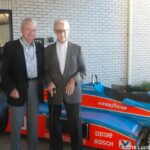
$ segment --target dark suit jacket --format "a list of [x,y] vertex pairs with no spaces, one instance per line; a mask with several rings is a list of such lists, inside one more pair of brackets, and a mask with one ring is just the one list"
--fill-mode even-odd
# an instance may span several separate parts
[[[8,103],[11,105],[20,106],[24,104],[26,99],[28,87],[28,82],[27,71],[26,67],[25,58],[22,45],[21,44],[19,40],[14,40],[16,41],[12,41],[5,44],[3,51],[4,55],[2,71],[2,80],[4,87],[5,90],[8,96]],[[35,43],[36,47],[37,64],[38,76],[38,82],[40,86],[39,86],[40,88],[43,76],[43,72],[44,60],[43,61],[44,55],[44,47],[38,43]],[[15,100],[10,97],[9,98],[10,92],[15,88],[17,88],[19,91],[20,96],[20,100]]]
[[2,68],[3,56],[3,51],[2,53],[3,50],[1,46],[0,48],[0,93],[2,91],[3,87],[1,80],[1,76]]
[[[59,104],[64,100],[68,103],[80,103],[81,101],[81,85],[80,85],[85,75],[85,67],[83,58],[81,50],[81,47],[77,45],[70,42],[68,42],[68,48],[67,52],[65,68],[64,73],[62,76],[59,66],[59,62],[58,61],[56,47],[56,43],[54,43],[46,47],[45,52],[45,69],[44,67],[45,77],[46,83],[53,82],[56,86],[56,94],[52,97],[49,96],[49,103],[58,104]],[[76,85],[74,91],[74,92],[71,96],[67,96],[65,93],[65,88],[68,81],[68,80],[73,77],[74,77],[76,81]]]

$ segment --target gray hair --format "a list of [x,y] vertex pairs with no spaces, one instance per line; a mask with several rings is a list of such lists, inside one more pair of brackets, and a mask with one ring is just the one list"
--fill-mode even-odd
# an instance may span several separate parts
[[21,23],[21,30],[23,28],[26,23],[31,22],[37,27],[37,22],[32,18],[28,17],[24,19],[23,19]]
[[53,30],[55,30],[56,25],[59,23],[64,23],[67,27],[68,30],[70,30],[70,25],[68,21],[64,19],[59,19],[55,20],[53,27]]

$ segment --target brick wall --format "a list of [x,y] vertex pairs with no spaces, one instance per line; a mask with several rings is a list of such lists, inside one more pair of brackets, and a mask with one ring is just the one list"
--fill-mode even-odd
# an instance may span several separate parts
[[135,83],[140,83],[144,81],[146,82],[150,82],[150,1],[148,0],[144,0],[138,1],[140,0],[134,0],[133,7],[133,15],[134,13],[133,20],[133,58],[132,60],[133,66],[132,82]]
[[54,36],[52,29],[53,23],[55,19],[59,18],[63,18],[68,19],[71,25],[70,40],[81,45],[83,50],[87,71],[87,76],[85,82],[91,81],[91,77],[92,73],[96,73],[98,76],[100,81],[107,85],[116,84],[127,84],[127,48],[128,16],[128,1],[124,0],[95,0],[91,1],[87,0],[60,0],[62,1],[52,0],[0,0],[0,9],[11,9],[13,14],[13,30],[14,40],[20,36],[20,23],[23,18],[29,16],[33,17],[39,22],[38,32],[37,37],[43,37],[46,39],[49,37]]

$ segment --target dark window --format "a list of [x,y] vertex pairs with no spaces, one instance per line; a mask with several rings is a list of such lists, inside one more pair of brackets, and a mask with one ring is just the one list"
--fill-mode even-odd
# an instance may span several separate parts
[[7,42],[13,40],[12,29],[12,11],[10,10],[1,10],[0,8],[0,47],[1,47]]

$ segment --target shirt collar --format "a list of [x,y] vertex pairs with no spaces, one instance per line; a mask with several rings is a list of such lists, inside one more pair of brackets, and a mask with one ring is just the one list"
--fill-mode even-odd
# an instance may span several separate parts
[[22,36],[21,39],[25,47],[30,48],[31,46],[35,47],[35,44],[33,40],[32,44],[29,44]]
[[62,44],[63,43],[61,43],[57,40],[56,44],[58,44],[56,45],[60,47],[64,45],[65,47],[65,49],[68,45],[68,41],[64,41],[66,42]]

